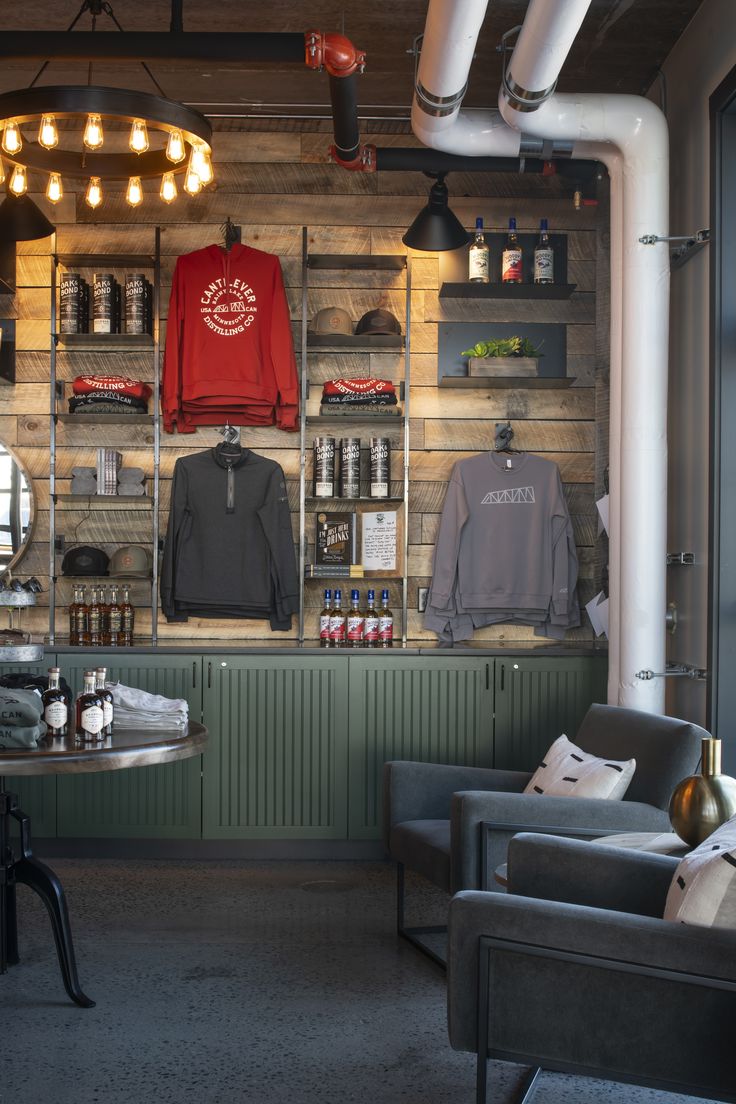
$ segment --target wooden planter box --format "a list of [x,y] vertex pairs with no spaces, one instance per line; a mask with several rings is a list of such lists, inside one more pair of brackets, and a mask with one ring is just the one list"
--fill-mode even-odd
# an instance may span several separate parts
[[471,357],[468,361],[468,376],[482,378],[499,377],[535,378],[538,374],[538,358],[508,357]]

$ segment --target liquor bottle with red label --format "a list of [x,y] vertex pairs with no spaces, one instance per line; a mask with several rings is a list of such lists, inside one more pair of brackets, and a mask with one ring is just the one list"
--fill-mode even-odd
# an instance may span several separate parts
[[522,249],[517,234],[515,217],[510,217],[506,246],[502,253],[502,283],[522,284]]
[[356,588],[351,591],[351,607],[347,616],[347,636],[348,646],[352,648],[362,648],[364,643],[365,616],[363,612],[360,608],[359,592]]
[[367,648],[377,648],[379,641],[379,617],[378,612],[375,607],[375,590],[369,589],[367,593],[367,603],[364,622],[364,646]]
[[379,646],[384,649],[392,647],[393,641],[393,614],[389,607],[389,591],[385,588],[382,592],[382,599],[381,608],[379,612]]
[[345,647],[346,629],[346,617],[341,605],[341,590],[336,588],[334,592],[334,601],[330,616],[330,647]]
[[328,649],[331,645],[330,634],[331,606],[332,594],[331,589],[325,589],[324,594],[324,606],[320,613],[319,620],[319,633],[320,647]]

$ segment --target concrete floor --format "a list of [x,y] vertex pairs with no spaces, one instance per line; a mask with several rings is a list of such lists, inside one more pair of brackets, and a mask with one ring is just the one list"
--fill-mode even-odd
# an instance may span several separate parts
[[[98,1006],[82,1010],[67,1001],[57,968],[52,937],[41,902],[23,886],[18,893],[22,961],[0,980],[5,1005],[0,1102],[17,1104],[347,1104],[471,1104],[474,1100],[474,1057],[451,1051],[446,1036],[444,974],[394,935],[394,869],[382,863],[125,861],[119,860],[54,860],[53,866],[64,882],[71,911],[82,987]],[[556,1074],[544,1074],[533,1104],[695,1104],[694,1099]],[[525,1071],[508,1063],[493,1063],[493,1104],[510,1104]],[[442,909],[443,901],[423,898],[424,909]]]

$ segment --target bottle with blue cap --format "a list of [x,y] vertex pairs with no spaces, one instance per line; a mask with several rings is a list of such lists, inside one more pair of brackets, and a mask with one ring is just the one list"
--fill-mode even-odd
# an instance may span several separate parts
[[325,589],[324,594],[324,606],[320,613],[319,622],[319,633],[320,647],[327,648],[331,647],[330,632],[331,606],[332,593],[330,589]]
[[330,615],[330,646],[336,648],[345,646],[346,626],[346,617],[341,605],[341,590],[337,588],[334,591],[334,600]]
[[378,613],[375,607],[375,590],[369,589],[367,592],[367,603],[364,618],[364,647],[377,649],[379,640],[379,618]]
[[551,244],[548,231],[548,221],[545,217],[540,222],[540,232],[538,242],[534,251],[534,284],[554,284],[554,254]]
[[517,232],[516,221],[515,217],[510,217],[506,246],[502,253],[502,283],[522,284],[522,251]]
[[362,648],[364,641],[364,633],[365,615],[360,609],[360,599],[359,590],[351,589],[351,607],[347,616],[347,638],[348,646],[352,648]]
[[393,614],[389,607],[389,593],[388,589],[383,589],[381,607],[379,614],[379,644],[382,649],[391,648],[393,643]]
[[490,252],[489,247],[485,240],[483,226],[483,217],[477,217],[476,222],[475,237],[469,248],[468,255],[468,278],[470,282],[488,283],[490,279]]

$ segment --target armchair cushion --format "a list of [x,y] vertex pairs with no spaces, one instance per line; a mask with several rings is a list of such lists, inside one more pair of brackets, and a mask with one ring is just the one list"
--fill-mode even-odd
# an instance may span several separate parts
[[599,757],[585,752],[574,744],[563,734],[553,742],[525,789],[524,793],[566,796],[575,796],[620,800],[628,788],[636,767],[636,759],[622,761]]
[[667,897],[663,918],[681,923],[736,930],[736,816],[729,819],[696,848],[681,860],[675,872]]

